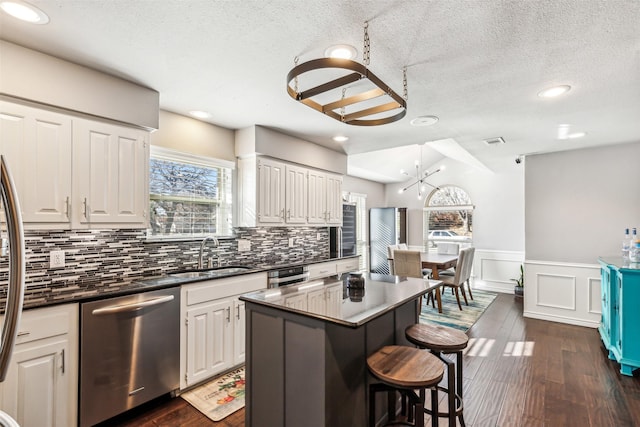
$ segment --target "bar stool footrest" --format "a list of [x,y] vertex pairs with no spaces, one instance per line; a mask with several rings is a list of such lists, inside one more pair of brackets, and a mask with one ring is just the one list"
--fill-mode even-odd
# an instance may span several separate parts
[[[463,402],[462,397],[455,393],[455,399],[456,403],[455,414],[458,417],[462,415],[463,411]],[[438,412],[438,418],[445,417],[449,417],[449,412]],[[441,386],[437,386],[438,391],[441,391],[448,394],[448,388]],[[433,415],[433,411],[425,406],[424,408],[424,412],[429,415]]]

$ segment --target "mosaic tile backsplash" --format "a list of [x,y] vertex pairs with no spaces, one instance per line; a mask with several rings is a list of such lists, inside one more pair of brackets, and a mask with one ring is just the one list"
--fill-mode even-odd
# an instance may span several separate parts
[[[62,230],[58,231],[25,231],[26,261],[26,281],[25,300],[40,300],[44,302],[56,299],[56,295],[74,292],[91,291],[99,287],[107,287],[146,277],[157,276],[167,272],[197,267],[200,241],[178,242],[147,242],[145,230]],[[236,238],[220,239],[217,248],[209,241],[205,248],[205,259],[212,256],[215,264],[219,259],[220,265],[242,265],[254,267],[274,266],[329,259],[329,229],[310,227],[266,227],[262,228],[235,228]],[[0,301],[6,298],[8,275],[8,259],[0,257]],[[53,250],[65,250],[65,268],[49,268],[49,253]],[[248,240],[252,244],[249,251],[238,252],[238,239]],[[294,247],[289,247],[289,238],[294,238]]]

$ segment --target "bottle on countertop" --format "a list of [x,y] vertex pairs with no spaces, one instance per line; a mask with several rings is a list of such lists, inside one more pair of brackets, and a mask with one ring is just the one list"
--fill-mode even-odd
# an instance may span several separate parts
[[629,253],[632,242],[630,233],[629,232],[629,228],[625,228],[625,232],[624,237],[622,243],[622,258],[624,259],[628,259],[629,257]]
[[630,249],[629,254],[629,261],[633,263],[640,263],[640,240],[636,240]]
[[631,239],[631,242],[629,250],[629,261],[632,262],[640,263],[640,238],[638,238],[636,228],[633,228]]

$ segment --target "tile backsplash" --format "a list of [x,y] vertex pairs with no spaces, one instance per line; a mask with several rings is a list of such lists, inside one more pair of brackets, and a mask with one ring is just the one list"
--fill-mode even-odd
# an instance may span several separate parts
[[[38,294],[46,295],[45,300],[56,294],[108,286],[141,278],[155,276],[171,271],[197,267],[200,241],[176,242],[147,242],[145,230],[123,230],[71,230],[49,231],[25,231],[26,261],[26,283],[25,298],[38,299]],[[221,265],[272,266],[320,260],[329,258],[329,229],[312,227],[262,227],[258,228],[236,228],[236,238],[220,239],[217,248],[209,241],[205,248],[205,259],[211,257]],[[0,259],[0,299],[5,299],[8,277],[8,261],[6,257]],[[53,250],[65,250],[65,267],[50,269],[49,254]],[[249,251],[238,252],[238,239],[250,241]],[[290,239],[293,239],[293,247],[289,247]]]

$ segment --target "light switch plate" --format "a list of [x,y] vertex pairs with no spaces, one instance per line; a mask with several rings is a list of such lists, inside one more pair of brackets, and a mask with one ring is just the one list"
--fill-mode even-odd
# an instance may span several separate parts
[[57,268],[64,267],[65,265],[65,251],[61,250],[56,250],[58,251],[50,251],[50,268]]
[[290,248],[294,247],[294,239],[292,236],[288,241],[288,245]]

